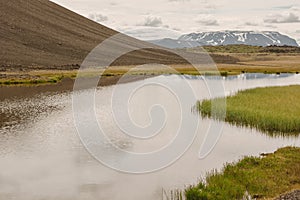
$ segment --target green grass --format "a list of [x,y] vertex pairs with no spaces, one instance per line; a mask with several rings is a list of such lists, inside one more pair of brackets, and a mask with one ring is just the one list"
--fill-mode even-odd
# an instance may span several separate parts
[[[225,121],[229,122],[235,125],[252,127],[271,134],[292,134],[299,135],[300,131],[300,88],[299,84],[294,86],[259,88],[242,91],[235,95],[226,98],[226,116]],[[205,100],[196,104],[197,109],[200,111],[202,116],[219,119],[221,118],[217,115],[212,116],[211,110],[212,100]]]
[[227,200],[242,199],[246,191],[253,197],[261,199],[275,197],[292,189],[299,188],[300,184],[300,148],[292,147],[287,147],[277,150],[274,154],[270,154],[263,158],[253,157],[246,157],[235,164],[227,164],[221,172],[214,171],[208,175],[205,182],[200,182],[198,185],[190,187],[184,191],[187,200]]
[[45,77],[30,79],[8,79],[0,80],[0,85],[31,85],[48,84],[57,83],[63,79],[65,77],[61,75],[56,75],[54,76]]
[[[92,71],[85,71],[78,73],[74,71],[65,71],[61,72],[53,71],[54,72],[48,71],[44,71],[38,72],[38,71],[30,73],[29,74],[25,73],[26,78],[18,78],[18,75],[25,75],[21,73],[19,74],[12,74],[16,77],[6,78],[0,79],[0,85],[12,86],[19,85],[31,85],[50,84],[54,84],[60,82],[64,78],[69,78],[74,79],[78,77],[90,78],[99,76],[101,71],[97,70]],[[186,75],[219,75],[223,76],[240,74],[235,72],[219,71],[221,72],[215,71],[204,71],[200,72],[193,68],[180,68],[175,71],[153,70],[140,70],[129,72],[128,75],[138,76],[145,75],[143,76],[152,75],[160,75],[164,74],[165,75],[174,74],[181,75],[179,74]],[[105,71],[100,75],[106,77],[121,76],[128,72],[129,68],[127,69],[120,69],[111,69]]]
[[[198,71],[194,68],[190,66],[180,65],[173,65],[174,70],[169,70],[153,68],[145,69],[141,70],[139,69],[127,72],[134,66],[113,67],[102,71],[98,69],[92,70],[83,71],[78,74],[78,70],[66,70],[62,71],[56,70],[41,70],[25,72],[1,73],[0,75],[7,75],[7,78],[0,78],[0,85],[7,85],[11,86],[18,85],[30,85],[49,84],[53,83],[54,84],[60,82],[64,78],[69,78],[74,79],[78,77],[86,77],[84,78],[100,76],[100,72],[103,72],[102,76],[109,77],[117,76],[121,76],[128,72],[128,75],[167,75],[171,74],[184,75],[191,75],[224,76],[237,75],[246,72],[276,73],[280,73],[282,70],[276,68],[272,69],[266,68],[259,68],[251,69],[244,66],[245,65],[239,66],[223,66],[219,68],[219,71],[210,71],[209,69],[205,69]],[[284,68],[289,72],[294,73],[298,71],[294,69]]]

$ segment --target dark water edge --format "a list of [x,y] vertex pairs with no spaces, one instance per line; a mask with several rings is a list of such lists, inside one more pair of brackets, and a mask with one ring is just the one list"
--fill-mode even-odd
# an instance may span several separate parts
[[18,98],[22,98],[31,97],[35,95],[47,92],[48,93],[59,92],[63,92],[72,90],[74,82],[74,80],[69,78],[64,78],[61,82],[54,84],[33,85],[24,85],[4,86],[0,86],[0,101],[5,100],[3,99]]
[[[72,92],[74,87],[75,79],[68,78],[64,78],[61,82],[54,84],[32,85],[24,85],[4,86],[0,86],[0,128],[13,126],[30,120],[41,112],[46,112],[50,113],[51,111],[59,109],[52,106],[43,105],[43,98],[56,95]],[[131,75],[129,76],[125,76],[125,78],[121,76],[102,76],[97,86],[110,86],[110,85],[126,83],[145,79],[151,76],[137,75]],[[19,101],[19,106],[11,107],[8,108],[6,102],[11,100]],[[35,107],[37,105],[31,106],[30,100],[34,96],[36,100],[40,100],[41,106]],[[82,89],[86,89],[89,82],[90,78],[85,78],[86,84],[85,86],[83,81],[80,82],[83,83]],[[25,105],[26,109],[21,109],[19,108]]]

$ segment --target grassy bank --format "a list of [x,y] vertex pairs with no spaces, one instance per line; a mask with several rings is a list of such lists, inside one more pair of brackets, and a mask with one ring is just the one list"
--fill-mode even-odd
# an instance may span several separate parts
[[[225,121],[229,122],[235,125],[240,125],[252,127],[273,134],[279,133],[292,134],[299,134],[300,132],[300,91],[300,86],[294,86],[259,88],[242,91],[235,95],[226,98],[227,108]],[[197,103],[197,108],[201,113],[201,115],[216,118],[219,116],[211,116],[211,100],[205,100]]]
[[293,73],[300,72],[299,62],[300,62],[300,47],[278,46],[274,46],[262,47],[258,46],[238,45],[226,45],[224,46],[207,46],[191,48],[183,49],[184,51],[193,53],[202,52],[203,47],[207,51],[212,55],[218,55],[229,56],[232,60],[235,59],[239,60],[235,63],[216,62],[218,67],[220,71],[234,72],[238,73],[239,72],[274,73],[292,72]]
[[221,172],[213,172],[208,175],[205,183],[201,182],[197,185],[186,189],[185,194],[188,200],[227,200],[242,199],[246,192],[253,198],[263,199],[275,197],[285,192],[296,188],[300,188],[300,148],[292,147],[288,147],[277,150],[274,154],[270,154],[263,158],[253,157],[247,157],[234,164],[227,164]]
[[[0,73],[0,85],[8,85],[12,86],[17,85],[26,85],[49,84],[54,84],[60,82],[64,78],[68,78],[75,79],[77,76],[77,70],[63,71],[56,71],[40,70],[42,71],[26,72],[20,72],[6,73],[4,72]],[[219,68],[219,71],[214,71],[204,70],[200,72],[192,68],[187,67],[183,66],[178,66],[174,69],[177,71],[153,70],[150,69],[146,71],[139,70],[130,72],[129,74],[134,75],[163,75],[161,74],[168,75],[172,74],[183,75],[204,75],[213,76],[218,75],[224,76],[237,75],[245,72],[254,73],[254,72],[261,73],[279,73],[285,70],[273,69],[275,70],[263,68],[261,69],[240,67],[234,65],[230,67],[221,65]],[[106,71],[102,76],[120,76],[125,74],[130,68],[126,69],[123,68],[119,69],[114,69]],[[93,77],[100,73],[98,72],[92,71],[79,75],[85,77]],[[294,73],[298,73],[298,71],[296,70],[285,71],[285,72]]]
[[[5,78],[0,78],[0,86],[3,85],[9,86],[20,85],[34,85],[49,84],[53,84],[57,83],[61,81],[65,78],[69,78],[74,79],[77,77],[78,71],[76,70],[36,70],[32,71],[18,72],[0,73],[0,77],[4,77]],[[95,77],[100,72],[95,70],[90,70],[92,71],[87,71],[78,75],[81,77]],[[101,76],[117,76],[123,74],[123,72],[121,71],[117,71],[111,72],[109,71],[105,73]]]
[[65,77],[62,75],[54,75],[56,76],[42,77],[36,77],[18,78],[11,78],[1,79],[0,81],[0,85],[32,85],[49,84],[54,84],[59,82]]
[[[125,74],[129,75],[138,76],[148,76],[163,75],[161,74],[168,75],[172,74],[183,75],[219,75],[223,76],[234,75],[240,74],[240,72],[229,72],[225,70],[219,71],[214,71],[204,70],[200,72],[194,68],[180,65],[176,65],[173,69],[175,70],[160,69],[156,67],[150,68],[144,69],[146,68],[139,69],[139,68],[132,70],[133,66],[122,66],[114,67],[104,70],[98,69],[100,70],[94,69],[88,70],[79,74],[79,77],[93,77],[98,76],[102,72],[101,76],[107,77],[112,76],[121,76]],[[26,85],[47,84],[58,83],[64,78],[68,78],[75,79],[78,75],[78,70],[36,70],[34,71],[27,71],[5,72],[0,72],[0,85],[8,85],[12,86],[17,85]]]

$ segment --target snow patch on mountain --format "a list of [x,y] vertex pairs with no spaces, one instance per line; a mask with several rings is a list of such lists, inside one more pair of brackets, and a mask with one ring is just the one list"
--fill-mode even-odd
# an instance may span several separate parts
[[241,44],[257,46],[267,46],[274,45],[281,46],[285,45],[292,46],[298,46],[297,41],[289,37],[278,32],[270,31],[257,32],[253,31],[219,31],[217,32],[211,32],[193,33],[187,34],[180,36],[177,40],[171,39],[153,40],[149,42],[151,42],[158,45],[170,48],[176,48],[191,47],[207,45],[211,45],[215,46],[218,45]]

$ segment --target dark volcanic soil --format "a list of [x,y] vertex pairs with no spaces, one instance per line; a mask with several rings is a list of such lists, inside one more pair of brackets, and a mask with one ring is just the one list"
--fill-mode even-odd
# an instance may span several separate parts
[[[54,68],[63,68],[78,67],[91,50],[105,39],[117,34],[117,32],[83,17],[56,4],[47,0],[0,0],[0,65],[2,70],[9,68],[45,68],[49,69]],[[151,63],[155,59],[159,60],[164,63],[169,63],[178,60],[175,56],[165,52],[150,50],[132,52],[127,58],[115,63],[116,65],[139,64],[151,59]],[[133,45],[137,43],[146,43],[150,48],[155,46],[129,37],[125,37],[123,41],[118,41],[120,46],[129,45]]]
[[0,31],[1,36],[0,39],[1,50],[0,51],[1,65],[9,67],[19,65],[24,66],[32,66],[39,65],[43,66],[66,65],[79,63],[86,56],[88,52],[100,42],[106,38],[116,33],[116,32],[99,24],[93,22],[84,18],[47,0],[0,0],[0,24],[1,22]]

